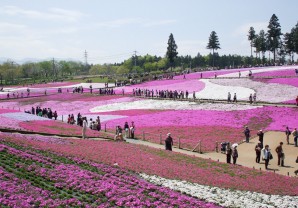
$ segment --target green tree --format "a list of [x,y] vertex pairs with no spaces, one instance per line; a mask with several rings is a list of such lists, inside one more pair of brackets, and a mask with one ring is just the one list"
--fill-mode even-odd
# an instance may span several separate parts
[[169,37],[167,51],[166,56],[168,59],[170,64],[171,70],[172,70],[175,58],[176,58],[178,54],[177,50],[177,46],[174,39],[172,32]]
[[220,49],[220,44],[218,38],[218,37],[215,31],[212,31],[210,35],[208,44],[207,45],[207,49],[212,49],[212,61],[213,59],[212,63],[213,69],[214,67],[214,50]]
[[265,53],[267,49],[266,40],[266,35],[264,30],[261,30],[258,35],[258,48],[259,46],[258,51],[261,52],[262,52],[262,62],[264,65],[265,57]]
[[287,53],[290,57],[291,62],[293,62],[295,48],[294,41],[294,30],[292,29],[290,33],[285,33],[284,38],[285,49],[286,55]]
[[248,32],[248,40],[250,41],[251,51],[251,58],[252,56],[252,48],[254,44],[254,41],[256,37],[256,35],[255,31],[253,27],[250,27],[249,31]]
[[271,50],[273,53],[273,59],[275,63],[276,57],[276,50],[281,47],[281,41],[280,36],[282,35],[281,30],[281,26],[280,26],[278,17],[274,14],[273,14],[269,22],[268,29],[268,36],[269,46]]
[[294,49],[294,53],[298,54],[298,21],[294,28],[292,28],[293,41]]

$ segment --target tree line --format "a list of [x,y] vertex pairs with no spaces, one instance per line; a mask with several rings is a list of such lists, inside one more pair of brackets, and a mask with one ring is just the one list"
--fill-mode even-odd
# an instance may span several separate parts
[[[108,64],[89,64],[76,61],[68,61],[64,60],[60,61],[52,60],[43,61],[35,63],[31,62],[25,63],[20,65],[8,60],[0,65],[0,77],[1,85],[6,84],[17,84],[20,80],[24,80],[28,79],[32,82],[45,80],[59,80],[78,75],[95,75],[132,77],[132,75],[155,74],[163,73],[167,71],[180,71],[194,69],[199,70],[203,70],[207,68],[214,68],[218,69],[225,68],[248,67],[258,65],[267,65],[282,64],[286,62],[286,54],[290,57],[289,62],[294,63],[294,53],[298,54],[298,23],[288,32],[284,34],[281,33],[281,27],[277,17],[274,13],[269,21],[267,33],[262,29],[257,33],[253,27],[250,27],[248,34],[248,41],[250,41],[251,52],[251,56],[242,56],[233,54],[227,55],[220,55],[216,50],[221,49],[219,39],[215,31],[211,32],[206,48],[212,51],[207,55],[202,55],[199,53],[193,57],[189,55],[184,56],[182,55],[178,56],[178,47],[175,41],[173,34],[170,34],[167,45],[167,51],[164,57],[154,55],[134,56],[120,63]],[[266,52],[268,52],[268,58],[264,57]],[[270,56],[271,52],[273,55],[272,60]]]

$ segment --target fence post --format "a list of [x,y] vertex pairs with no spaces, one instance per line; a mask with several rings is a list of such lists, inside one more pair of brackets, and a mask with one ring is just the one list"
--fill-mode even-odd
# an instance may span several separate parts
[[160,132],[160,144],[162,144],[162,134]]
[[181,149],[181,146],[179,145],[181,145],[180,141],[180,137],[178,137],[178,149]]
[[105,130],[104,130],[106,133],[106,122],[105,125]]
[[218,142],[216,140],[216,149],[215,147],[217,153],[218,151]]
[[62,123],[63,121],[63,114],[62,116]]
[[201,144],[201,139],[199,142],[199,153],[201,154],[202,153]]
[[143,130],[143,140],[145,140],[145,132]]

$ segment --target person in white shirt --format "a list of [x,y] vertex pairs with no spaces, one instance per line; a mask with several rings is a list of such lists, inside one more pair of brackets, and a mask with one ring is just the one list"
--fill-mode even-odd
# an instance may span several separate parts
[[86,132],[88,123],[87,122],[86,117],[84,117],[83,120],[82,134],[82,138],[85,139],[86,139]]
[[269,147],[269,145],[264,145],[266,146],[262,149],[263,159],[264,161],[265,159],[265,167],[266,171],[268,169],[269,161],[271,157],[271,153]]

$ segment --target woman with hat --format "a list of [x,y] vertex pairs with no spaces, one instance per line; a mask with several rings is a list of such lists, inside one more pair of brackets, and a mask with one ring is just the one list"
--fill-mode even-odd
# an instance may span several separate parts
[[168,132],[167,137],[165,141],[165,149],[171,151],[172,151],[173,141],[172,136],[171,138],[171,133],[169,133]]

